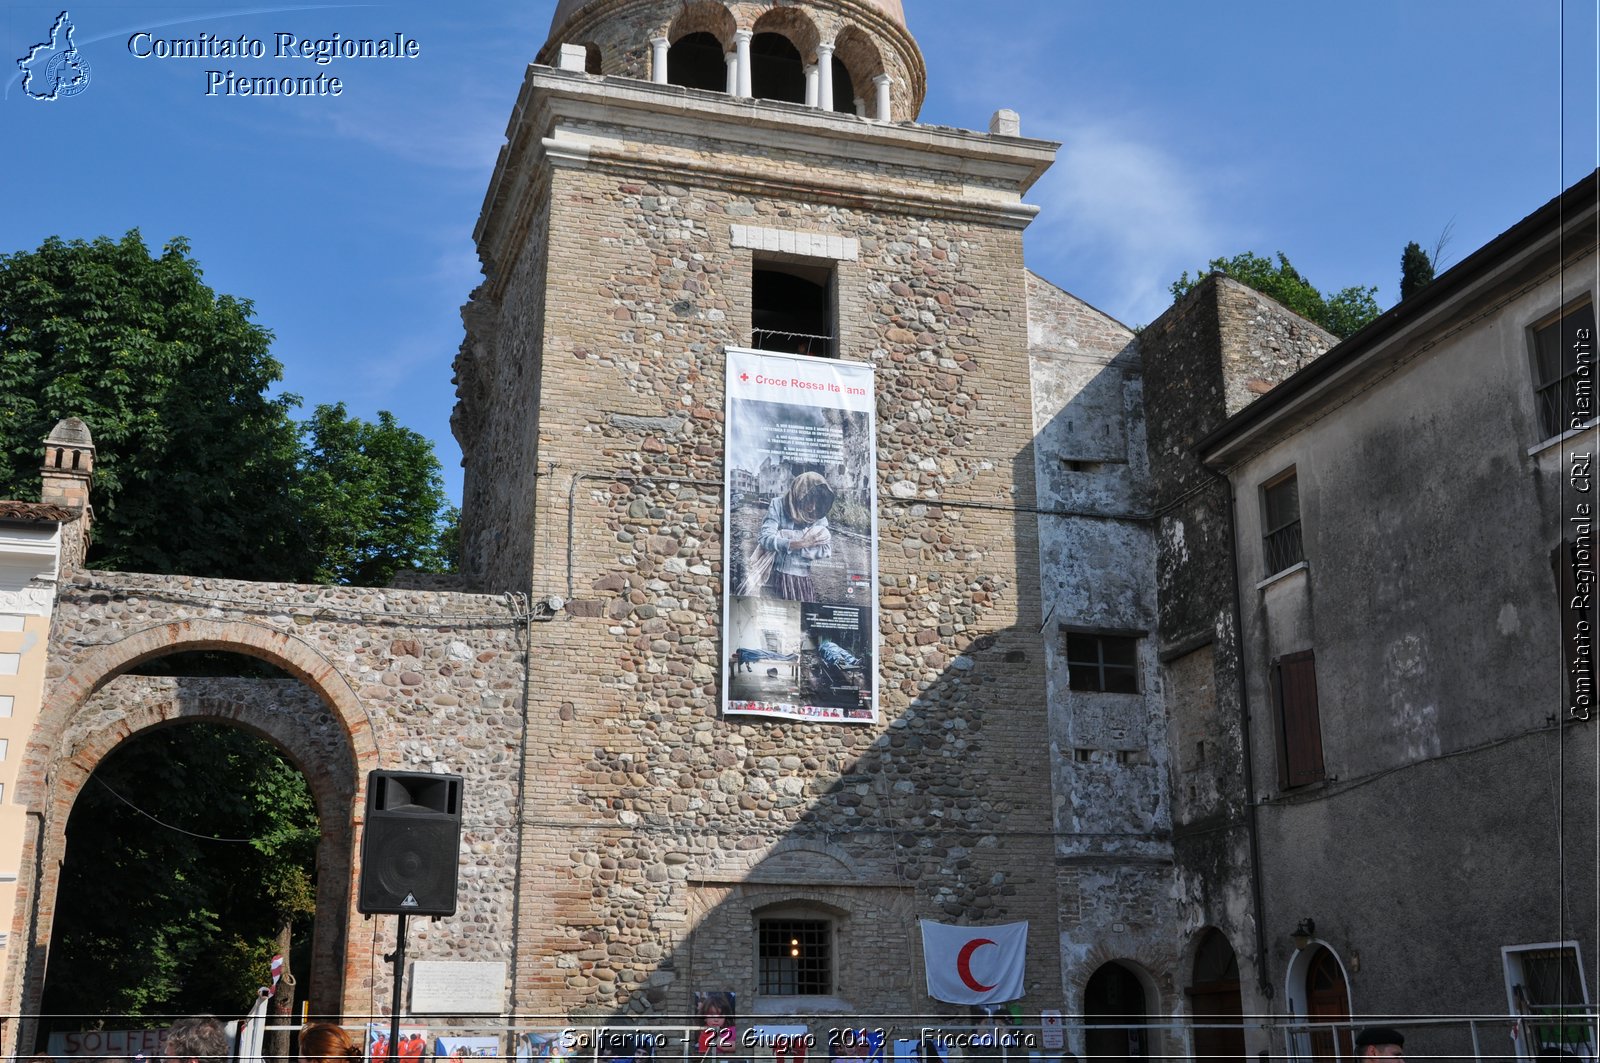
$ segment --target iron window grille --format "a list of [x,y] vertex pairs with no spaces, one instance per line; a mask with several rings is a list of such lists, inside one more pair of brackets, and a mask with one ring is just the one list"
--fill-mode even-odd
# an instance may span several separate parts
[[759,992],[764,995],[829,995],[832,991],[831,925],[827,920],[771,919],[760,921],[758,932]]
[[1292,472],[1263,488],[1264,533],[1263,542],[1267,576],[1278,573],[1304,560],[1304,549],[1298,499],[1297,476]]

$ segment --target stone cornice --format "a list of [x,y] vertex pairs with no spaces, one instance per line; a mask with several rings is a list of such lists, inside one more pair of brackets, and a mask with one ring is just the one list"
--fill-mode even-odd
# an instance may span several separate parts
[[[529,71],[514,110],[474,234],[492,293],[496,293],[527,230],[544,166],[594,167],[645,179],[701,182],[752,195],[794,197],[874,210],[961,219],[1013,229],[1025,228],[1039,209],[1020,198],[1053,161],[1058,143],[931,126],[873,122],[796,105],[752,100],[629,79],[599,77],[533,66]],[[876,178],[841,172],[862,162],[927,174],[948,186],[940,191],[888,175]],[[688,151],[650,150],[649,142],[656,138],[698,143]],[[792,162],[812,162],[806,170],[770,161],[779,156]],[[614,127],[623,135],[607,135],[600,127]]]

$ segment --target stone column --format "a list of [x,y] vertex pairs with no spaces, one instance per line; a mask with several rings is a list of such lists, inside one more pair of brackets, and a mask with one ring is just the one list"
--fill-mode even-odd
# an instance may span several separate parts
[[876,97],[874,115],[878,121],[887,122],[891,117],[891,77],[887,73],[876,75],[873,79],[876,92]]
[[736,94],[738,86],[738,60],[735,52],[729,52],[725,54],[726,74],[725,91],[730,95]]
[[815,64],[805,65],[805,105],[809,107],[817,107],[819,103],[819,83],[818,68]]
[[668,54],[669,42],[666,37],[656,37],[650,39],[652,61],[651,62],[651,79],[654,84],[668,84]]
[[835,104],[833,86],[833,73],[832,64],[834,45],[830,43],[817,45],[817,69],[819,73],[819,85],[818,106],[825,111],[833,111]]
[[737,71],[737,82],[736,95],[746,98],[752,97],[751,78],[751,59],[750,46],[754,33],[747,29],[740,29],[735,32]]

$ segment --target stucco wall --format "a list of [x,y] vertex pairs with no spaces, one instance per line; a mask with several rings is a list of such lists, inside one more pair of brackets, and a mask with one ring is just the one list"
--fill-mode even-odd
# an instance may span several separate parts
[[[1549,554],[1561,537],[1570,454],[1595,450],[1594,430],[1542,449],[1529,367],[1528,326],[1572,296],[1570,282],[1553,272],[1512,292],[1464,299],[1420,338],[1396,344],[1363,380],[1319,404],[1337,413],[1294,425],[1236,468],[1251,703],[1269,707],[1268,664],[1284,652],[1314,650],[1326,783],[1278,793],[1269,711],[1257,714],[1257,779],[1263,805],[1262,865],[1276,930],[1312,915],[1320,936],[1345,961],[1355,1009],[1413,1012],[1447,998],[1466,1011],[1506,1010],[1500,946],[1577,938],[1588,964],[1596,946],[1592,922],[1562,914],[1596,910],[1594,879],[1572,869],[1593,866],[1595,842],[1593,724],[1565,722],[1559,607]],[[1297,473],[1307,568],[1254,591],[1251,574],[1263,573],[1259,482],[1292,464]],[[1567,277],[1593,274],[1592,260],[1569,267]],[[1433,972],[1426,987],[1413,978],[1419,966]],[[1281,935],[1274,940],[1278,960],[1288,961]],[[1431,869],[1424,889],[1416,872]]]

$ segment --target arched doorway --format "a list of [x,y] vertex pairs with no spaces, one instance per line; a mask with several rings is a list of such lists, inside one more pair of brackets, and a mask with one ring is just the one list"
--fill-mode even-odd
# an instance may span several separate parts
[[1124,964],[1112,962],[1103,965],[1091,975],[1084,992],[1085,1050],[1090,1058],[1143,1059],[1149,1056],[1148,1032],[1144,1027],[1149,1021],[1148,1003],[1144,988],[1136,973]]
[[[164,1025],[171,1014],[237,1014],[246,1011],[270,976],[269,962],[276,953],[285,956],[292,979],[279,986],[279,1015],[292,1015],[294,998],[314,990],[310,932],[315,911],[315,854],[322,834],[307,779],[267,741],[240,727],[196,720],[145,729],[125,739],[97,765],[75,801],[68,821],[45,979],[40,1037],[51,1033],[51,1016],[124,1016],[131,1027]],[[63,1031],[83,1028],[81,1019],[53,1023]]]
[[1191,984],[1187,991],[1191,1011],[1194,1055],[1197,1059],[1227,1063],[1244,1063],[1245,1049],[1240,982],[1236,955],[1225,935],[1217,928],[1208,928],[1204,934],[1195,953]]
[[[1349,993],[1342,967],[1333,952],[1324,946],[1318,945],[1306,965],[1305,986],[1307,1021],[1311,1023],[1348,1023],[1351,1017]],[[1311,1056],[1319,1060],[1350,1059],[1353,1053],[1353,1043],[1348,1027],[1331,1034],[1327,1029],[1313,1031],[1309,1036]]]
[[[31,810],[23,843],[16,912],[26,935],[15,953],[23,960],[7,971],[6,992],[21,1020],[6,1031],[8,1047],[33,1045],[48,966],[69,814],[97,768],[134,735],[171,725],[199,721],[230,724],[266,739],[306,773],[321,831],[317,847],[316,915],[308,973],[316,989],[310,1006],[317,1013],[338,1014],[347,1010],[348,993],[369,988],[370,980],[359,971],[352,978],[347,947],[356,924],[349,885],[354,865],[355,806],[364,769],[377,766],[371,721],[352,687],[312,643],[252,622],[189,618],[179,624],[153,624],[116,641],[61,654],[69,668],[50,687],[29,741],[29,754],[41,767],[19,780],[17,802]],[[249,658],[285,678],[267,678],[247,668],[234,675],[136,674],[162,671],[156,660],[192,653]]]

